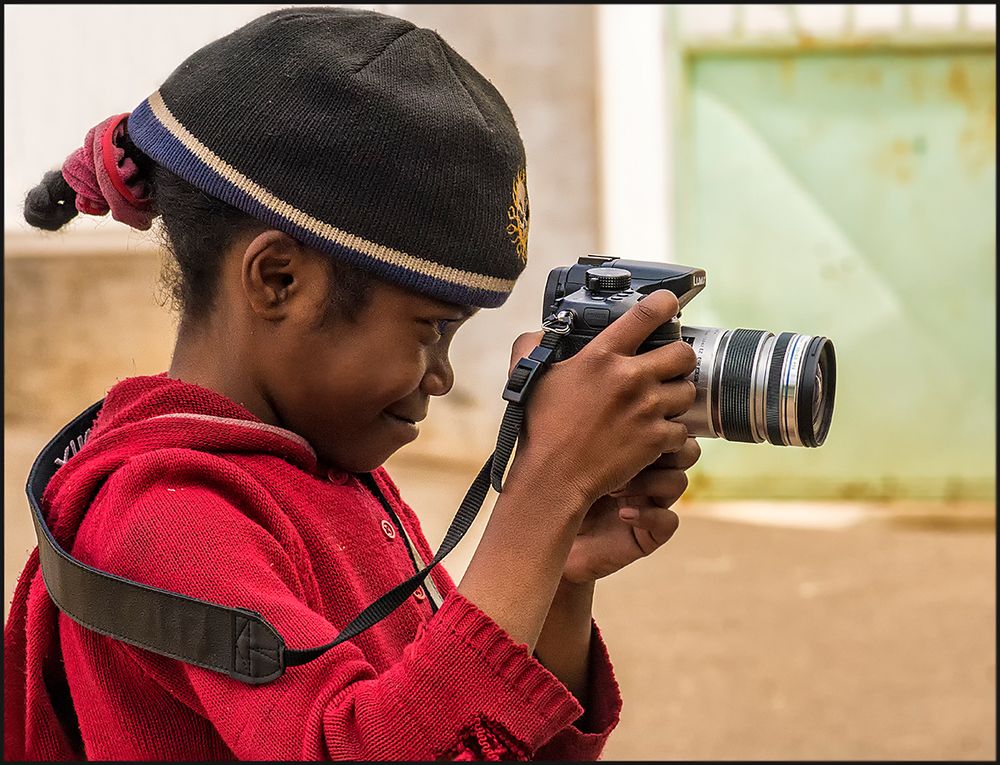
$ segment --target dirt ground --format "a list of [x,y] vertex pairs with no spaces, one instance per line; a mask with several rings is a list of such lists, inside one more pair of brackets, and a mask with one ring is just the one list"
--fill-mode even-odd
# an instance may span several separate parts
[[[932,506],[918,508],[739,504],[681,502],[682,527],[665,549],[598,584],[595,614],[611,653],[624,701],[621,721],[605,751],[605,759],[708,760],[878,759],[988,760],[996,757],[995,508]],[[34,542],[22,488],[37,436],[7,432],[5,442],[5,616],[18,572]],[[438,543],[476,471],[445,471],[399,462],[388,467],[419,516],[433,546]],[[444,563],[457,581],[467,566],[493,500],[492,493],[474,529]]]
[[[996,538],[993,506],[908,505],[903,507],[781,503],[766,514],[759,503],[689,503],[678,506],[682,526],[664,549],[597,584],[595,616],[608,645],[623,697],[622,719],[604,751],[606,760],[994,759],[996,755]],[[475,472],[433,471],[399,462],[388,466],[436,549]],[[486,521],[485,513],[444,564],[457,581],[467,565]]]

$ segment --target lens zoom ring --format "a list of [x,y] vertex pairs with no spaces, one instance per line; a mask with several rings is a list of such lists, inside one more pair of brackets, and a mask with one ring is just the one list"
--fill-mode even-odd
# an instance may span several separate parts
[[782,388],[781,373],[788,346],[796,333],[785,332],[780,334],[776,340],[770,363],[766,393],[766,403],[765,407],[767,435],[769,442],[775,445],[785,445],[781,435],[780,412],[780,401]]
[[753,379],[753,364],[757,348],[762,337],[768,333],[758,330],[737,329],[733,331],[726,353],[725,363],[720,382],[720,412],[725,439],[730,441],[753,442],[750,418],[750,398]]

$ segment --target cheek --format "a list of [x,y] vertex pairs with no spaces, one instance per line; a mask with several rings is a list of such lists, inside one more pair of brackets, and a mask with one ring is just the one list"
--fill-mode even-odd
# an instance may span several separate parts
[[426,373],[443,358],[447,362],[447,347],[427,346],[419,338],[400,333],[392,337],[351,337],[348,343],[343,337],[327,338],[319,342],[284,344],[268,361],[268,365],[283,383],[283,398],[294,407],[299,420],[307,420],[313,415],[316,419],[312,425],[328,429],[352,428],[369,420],[390,405],[412,394],[419,388]]
[[412,394],[418,389],[431,361],[425,349],[418,344],[405,345],[401,343],[378,353],[368,353],[349,367],[335,365],[332,374],[339,378],[336,383],[332,383],[349,406],[356,406],[358,414],[379,412],[388,406]]
[[417,344],[416,347],[401,347],[386,355],[378,371],[380,379],[379,387],[385,390],[393,390],[397,394],[397,398],[408,394],[418,388],[425,374],[433,363],[433,357],[428,347]]

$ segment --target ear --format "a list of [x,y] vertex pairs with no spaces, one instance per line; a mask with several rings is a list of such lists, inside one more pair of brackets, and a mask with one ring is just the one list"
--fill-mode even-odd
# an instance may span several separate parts
[[264,320],[279,321],[288,317],[293,311],[313,309],[318,296],[324,295],[327,288],[327,275],[316,257],[311,257],[307,248],[290,236],[277,230],[267,230],[254,237],[245,248],[241,263],[241,282],[243,291],[254,314]]

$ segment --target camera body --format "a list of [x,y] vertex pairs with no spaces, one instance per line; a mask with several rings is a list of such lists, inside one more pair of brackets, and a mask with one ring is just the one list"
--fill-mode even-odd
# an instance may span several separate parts
[[693,346],[697,359],[695,370],[688,378],[696,386],[696,399],[690,410],[675,420],[686,424],[690,435],[753,443],[769,442],[775,445],[817,447],[825,441],[832,419],[836,380],[836,361],[833,343],[828,338],[787,332],[776,335],[765,330],[705,328],[679,324],[682,309],[706,286],[707,276],[702,268],[591,255],[580,258],[576,264],[553,269],[547,278],[543,303],[543,325],[560,317],[569,327],[552,358],[556,362],[571,358],[648,293],[667,288],[677,297],[680,308],[675,318],[657,328],[637,350],[638,354],[681,339]]
[[[700,268],[612,258],[608,256],[592,255],[580,258],[576,265],[552,269],[546,282],[542,321],[560,311],[572,311],[574,319],[573,327],[556,353],[555,360],[562,360],[575,354],[601,331],[625,313],[645,295],[660,289],[669,289],[677,298],[681,309],[706,286],[706,272]],[[680,322],[676,318],[656,329],[637,351],[644,352],[660,345],[682,339]]]

